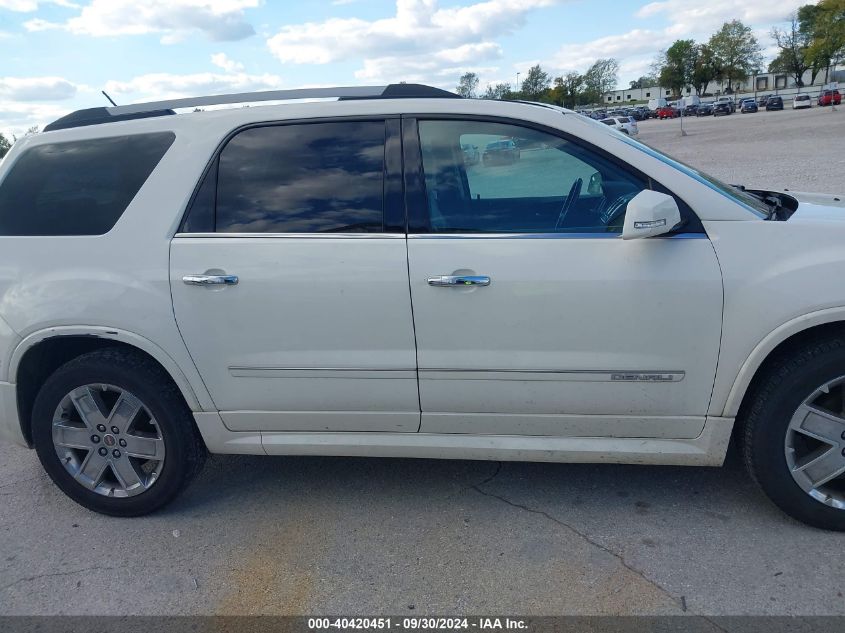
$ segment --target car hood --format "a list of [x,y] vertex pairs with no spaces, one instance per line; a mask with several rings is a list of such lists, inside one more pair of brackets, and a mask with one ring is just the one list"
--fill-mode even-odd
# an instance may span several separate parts
[[798,201],[798,207],[791,217],[803,221],[828,221],[832,220],[845,221],[845,195],[838,195],[817,193],[788,191],[787,194]]

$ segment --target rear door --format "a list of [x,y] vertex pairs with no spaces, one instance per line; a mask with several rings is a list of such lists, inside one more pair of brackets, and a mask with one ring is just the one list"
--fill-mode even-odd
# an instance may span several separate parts
[[418,431],[419,417],[414,341],[407,270],[398,119],[380,120],[342,120],[250,127],[234,134],[209,168],[181,230],[173,240],[171,250],[171,284],[176,320],[189,350],[227,427],[232,430],[301,431]]

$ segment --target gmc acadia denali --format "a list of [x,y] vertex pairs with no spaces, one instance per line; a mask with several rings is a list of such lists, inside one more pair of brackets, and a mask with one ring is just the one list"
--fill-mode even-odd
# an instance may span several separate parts
[[[201,468],[206,454],[333,455],[659,464],[720,465],[733,435],[755,480],[783,511],[814,526],[845,530],[845,202],[833,195],[751,190],[719,182],[597,122],[567,110],[539,104],[461,99],[435,88],[401,85],[228,95],[78,111],[16,144],[0,166],[0,437],[35,449],[48,475],[73,499],[94,511],[123,516],[146,514],[171,500]],[[520,160],[466,161],[466,147],[513,147]],[[247,102],[255,106],[190,112],[198,108]]]

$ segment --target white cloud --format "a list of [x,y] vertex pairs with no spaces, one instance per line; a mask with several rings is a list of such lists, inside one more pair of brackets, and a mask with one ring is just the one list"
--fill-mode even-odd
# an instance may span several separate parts
[[646,53],[650,53],[654,57],[659,49],[671,44],[672,38],[664,32],[644,29],[635,29],[626,33],[599,38],[589,42],[567,44],[561,47],[553,56],[550,63],[555,69],[572,70],[583,70],[599,58],[613,57],[618,58]]
[[[244,10],[259,6],[261,0],[136,0],[91,0],[77,15],[61,23],[51,22],[36,18],[23,24],[30,31],[54,29],[63,29],[75,34],[102,37],[154,34],[160,35],[163,43],[174,43],[195,32],[200,32],[214,41],[239,40],[255,34],[254,28],[245,19]],[[22,2],[28,0],[12,0]]]
[[228,72],[240,72],[244,70],[244,66],[243,64],[230,59],[225,53],[216,53],[211,56],[211,60],[214,65]]
[[105,89],[111,96],[122,95],[132,101],[141,101],[167,99],[198,95],[246,92],[277,89],[281,87],[282,81],[280,77],[272,74],[253,75],[242,73],[202,73],[188,74],[152,73],[139,76],[126,81],[107,81]]
[[752,27],[764,51],[764,55],[770,56],[773,52],[768,32],[771,25],[784,21],[791,13],[809,0],[742,0],[711,0],[704,2],[655,1],[644,5],[635,14],[636,18],[645,19],[652,23],[662,17],[668,24],[663,28],[634,28],[624,33],[606,36],[582,43],[566,43],[547,62],[555,72],[566,70],[584,70],[598,58],[615,57],[620,60],[620,86],[626,86],[628,81],[647,73],[651,63],[661,49],[665,49],[676,39],[693,39],[705,42],[724,22],[737,19]]
[[26,78],[0,77],[0,100],[8,102],[47,101],[53,101],[69,99],[76,95],[78,86],[60,77],[32,77]]
[[322,22],[285,26],[267,41],[269,49],[282,62],[300,64],[326,64],[342,60],[363,59],[363,66],[355,74],[356,78],[367,81],[420,80],[466,69],[475,70],[479,63],[501,57],[501,47],[494,39],[514,32],[524,25],[527,14],[533,10],[557,3],[562,0],[488,0],[464,6],[441,8],[436,0],[397,0],[395,16],[369,21],[356,18],[332,18]]
[[679,34],[708,32],[717,30],[725,21],[737,19],[748,25],[755,25],[785,21],[791,12],[803,5],[807,4],[807,0],[744,0],[740,2],[733,0],[710,0],[706,2],[679,2],[673,0],[648,3],[635,14],[641,18],[651,18],[663,14],[670,22],[672,31]]
[[73,3],[67,0],[0,0],[0,9],[5,9],[17,12],[33,12],[38,9],[40,4],[53,4],[69,8],[79,8],[79,5]]
[[10,101],[0,98],[0,130],[9,137],[13,135],[21,136],[32,126],[42,127],[68,113],[71,108],[52,104],[32,103],[23,103],[15,101]]
[[453,84],[454,78],[467,71],[479,73],[498,71],[498,67],[481,67],[480,63],[501,57],[501,48],[497,43],[485,42],[477,44],[467,44],[451,49],[440,50],[427,55],[399,56],[387,56],[365,59],[362,68],[355,72],[355,77],[361,81],[377,83],[388,83],[402,80],[412,82],[427,82],[439,77],[450,76]]

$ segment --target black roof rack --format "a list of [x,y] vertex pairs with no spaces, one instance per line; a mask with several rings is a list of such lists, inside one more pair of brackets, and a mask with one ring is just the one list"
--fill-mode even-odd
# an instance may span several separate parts
[[171,109],[153,110],[146,112],[140,112],[132,114],[115,115],[111,115],[106,107],[95,107],[75,111],[56,120],[44,127],[44,132],[99,124],[107,122],[113,122],[171,115],[176,113]]
[[43,131],[50,131],[112,122],[170,115],[175,114],[175,109],[232,104],[319,98],[334,98],[340,100],[409,98],[462,98],[457,94],[434,87],[418,84],[400,84],[381,86],[369,86],[297,89],[192,97],[122,106],[90,108],[73,112],[47,125]]

